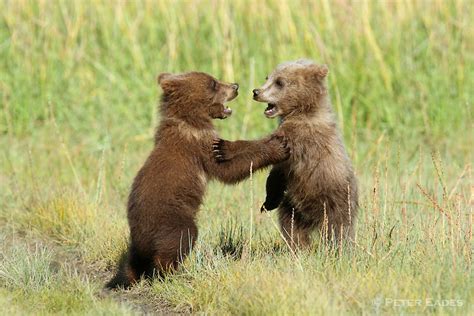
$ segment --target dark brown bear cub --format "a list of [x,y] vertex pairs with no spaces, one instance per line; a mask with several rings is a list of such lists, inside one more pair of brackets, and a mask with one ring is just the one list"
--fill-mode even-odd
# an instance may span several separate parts
[[281,136],[270,136],[259,141],[243,142],[239,145],[252,150],[229,162],[216,163],[212,154],[212,143],[218,136],[212,124],[212,119],[223,119],[230,115],[232,111],[223,104],[237,97],[238,85],[221,82],[206,73],[191,72],[177,75],[169,74],[161,74],[157,80],[163,91],[160,108],[161,118],[155,137],[155,147],[134,180],[128,202],[128,220],[130,228],[130,243],[127,255],[122,258],[117,275],[107,284],[107,288],[128,287],[143,276],[162,275],[177,268],[178,264],[186,257],[197,239],[198,233],[195,218],[204,195],[208,179],[215,179],[228,183],[235,183],[248,177],[251,162],[255,170],[280,162],[288,157],[288,150]]
[[[279,117],[282,121],[279,130],[283,131],[292,151],[289,159],[274,166],[266,182],[267,196],[261,210],[271,210],[278,207],[279,219],[283,235],[291,247],[300,246],[305,247],[311,244],[311,232],[317,228],[321,229],[324,237],[332,241],[336,241],[353,236],[353,228],[358,206],[358,195],[356,179],[349,159],[335,121],[325,81],[328,71],[326,65],[317,65],[305,59],[279,65],[268,78],[262,88],[254,90],[254,99],[269,104],[264,113],[269,118]],[[220,142],[216,157],[220,162],[239,156],[239,149],[233,148],[233,142]]]

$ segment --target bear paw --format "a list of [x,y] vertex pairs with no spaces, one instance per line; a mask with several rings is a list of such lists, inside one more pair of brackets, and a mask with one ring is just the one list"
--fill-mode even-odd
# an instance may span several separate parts
[[215,161],[219,163],[224,162],[230,160],[227,156],[227,148],[226,143],[228,142],[222,139],[214,139],[213,142],[212,146],[212,150]]
[[277,208],[279,205],[280,204],[278,200],[278,202],[271,202],[267,200],[262,204],[260,210],[262,213],[267,212],[269,212]]

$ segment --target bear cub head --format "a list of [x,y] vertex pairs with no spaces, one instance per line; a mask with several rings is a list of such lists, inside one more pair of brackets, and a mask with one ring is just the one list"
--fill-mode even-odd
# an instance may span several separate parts
[[232,114],[232,110],[223,104],[234,99],[238,94],[239,85],[236,83],[227,83],[220,81],[208,74],[200,72],[189,72],[187,73],[177,74],[163,73],[158,76],[158,83],[161,87],[163,91],[162,100],[162,110],[166,116],[179,118],[187,121],[191,120],[196,121],[202,120],[207,121],[211,119],[224,119]]
[[324,102],[321,102],[322,97],[327,94],[325,79],[328,73],[328,67],[325,65],[319,65],[309,60],[300,59],[296,61],[282,63],[267,77],[264,85],[260,88],[253,90],[253,99],[260,102],[269,103],[263,114],[269,118],[280,117],[285,118],[301,114],[305,115],[317,112],[320,106],[324,106]]

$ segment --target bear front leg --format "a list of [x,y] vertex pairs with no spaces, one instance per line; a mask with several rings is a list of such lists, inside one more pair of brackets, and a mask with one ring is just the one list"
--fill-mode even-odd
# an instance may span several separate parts
[[282,201],[284,197],[285,191],[287,187],[287,179],[285,171],[282,166],[274,166],[271,171],[266,181],[266,197],[265,201],[261,207],[261,212],[270,211],[278,207]]
[[229,141],[222,139],[214,139],[212,147],[214,158],[217,162],[222,162],[231,160],[235,157],[240,155],[247,154],[253,150],[254,151],[258,149],[253,147],[252,141],[240,141],[242,140],[234,141]]
[[219,139],[214,141],[213,146],[213,156],[210,164],[207,169],[212,176],[225,183],[236,183],[250,176],[250,167],[254,171],[282,161],[288,159],[290,152],[286,139],[280,135],[273,135],[264,139],[256,141],[235,141],[233,142]]
[[212,147],[214,158],[217,162],[223,162],[238,158],[243,159],[247,158],[249,159],[261,155],[268,155],[272,161],[280,161],[279,148],[281,144],[288,152],[289,150],[286,139],[282,136],[278,136],[274,135],[261,140],[253,141],[238,140],[236,141],[230,141],[222,139],[214,139]]
[[266,156],[267,160],[272,160],[271,165],[282,161],[288,159],[291,151],[286,138],[282,132],[277,132],[263,139],[255,141],[246,141],[244,140],[230,141],[218,138],[213,141],[212,148],[214,159],[218,162],[225,162],[236,158],[245,159],[254,158],[260,156]]

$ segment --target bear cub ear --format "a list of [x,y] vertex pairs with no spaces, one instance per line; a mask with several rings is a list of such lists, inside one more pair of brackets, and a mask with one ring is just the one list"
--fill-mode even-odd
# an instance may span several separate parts
[[324,78],[328,75],[329,71],[329,69],[327,65],[325,64],[321,65],[316,67],[318,67],[318,72],[317,70],[318,75],[320,78]]
[[174,89],[178,82],[179,81],[178,76],[174,75],[170,73],[162,73],[157,77],[157,81],[160,86],[164,92],[168,92]]
[[319,65],[313,64],[314,65],[310,65],[309,68],[310,76],[311,76],[319,81],[323,80],[328,74],[329,72],[328,66],[324,64],[323,65]]
[[158,75],[157,80],[158,84],[161,85],[162,81],[167,79],[168,77],[168,79],[173,75],[170,73],[162,73]]

